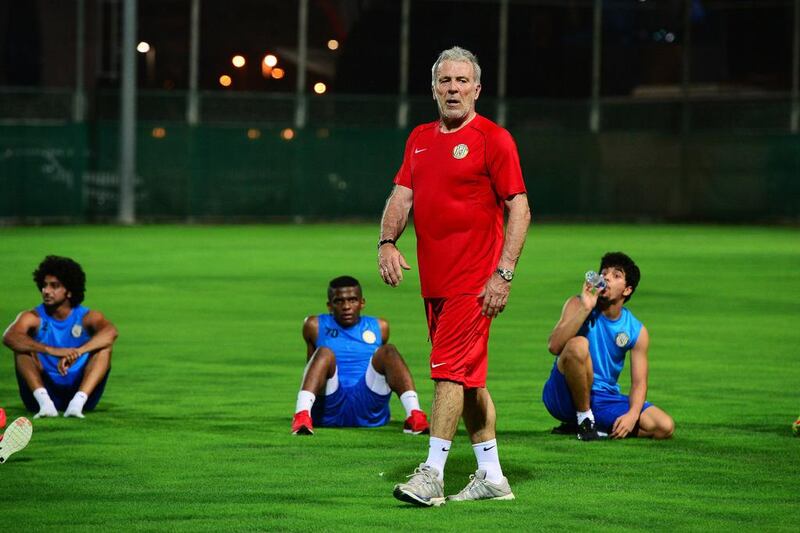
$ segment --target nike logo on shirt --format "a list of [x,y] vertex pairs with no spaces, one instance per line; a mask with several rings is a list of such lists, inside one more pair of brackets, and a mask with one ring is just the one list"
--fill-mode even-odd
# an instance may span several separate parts
[[432,362],[431,367],[432,368],[436,368],[445,364],[447,363],[445,362],[442,363],[434,364]]
[[417,154],[425,151],[429,149],[427,148],[423,148],[421,149],[415,149],[414,153]]

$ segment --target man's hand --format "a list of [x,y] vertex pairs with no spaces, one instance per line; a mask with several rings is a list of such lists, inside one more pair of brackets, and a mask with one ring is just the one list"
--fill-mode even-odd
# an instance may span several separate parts
[[482,314],[487,317],[493,318],[503,311],[507,303],[508,297],[510,290],[510,282],[503,279],[494,272],[487,281],[479,297],[483,299]]
[[66,358],[60,358],[57,367],[59,372],[61,376],[66,376],[68,372],[68,370],[72,363]]
[[586,311],[591,311],[595,308],[599,296],[601,291],[598,291],[590,282],[584,282],[582,290],[580,296],[581,303]]
[[410,266],[405,259],[397,247],[390,243],[380,246],[378,253],[378,260],[379,272],[384,282],[395,288],[403,279],[403,270],[410,270]]
[[622,439],[628,436],[634,428],[639,418],[637,414],[629,412],[617,418],[614,422],[610,436],[615,439]]

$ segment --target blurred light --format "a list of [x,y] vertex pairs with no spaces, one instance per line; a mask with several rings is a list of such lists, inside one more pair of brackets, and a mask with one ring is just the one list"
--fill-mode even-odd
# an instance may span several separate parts
[[253,140],[255,140],[261,137],[261,133],[259,129],[251,128],[247,130],[247,135],[248,139]]
[[153,138],[160,139],[166,137],[166,130],[162,127],[155,127],[154,129],[153,127],[151,134]]
[[295,132],[290,128],[285,128],[285,129],[281,131],[281,138],[288,141],[293,139],[295,135]]
[[232,81],[231,77],[227,75],[221,75],[219,79],[219,83],[224,87],[228,87],[231,85]]
[[330,137],[330,132],[328,128],[319,128],[316,133],[318,138],[325,139]]
[[675,41],[676,36],[672,32],[668,32],[665,37],[665,41],[669,43],[671,43]]
[[282,79],[285,75],[285,70],[281,68],[277,67],[273,69],[272,68],[271,77],[275,79]]
[[276,56],[272,55],[273,54],[269,54],[264,57],[263,61],[266,66],[271,67],[275,67],[278,61]]
[[244,66],[246,63],[246,59],[241,55],[234,55],[232,59],[232,63],[236,68],[240,68]]
[[321,82],[317,82],[314,86],[313,88],[315,93],[320,94],[322,94],[326,92],[327,88],[325,84]]
[[136,50],[141,53],[147,53],[150,49],[150,44],[144,41],[142,41],[138,43]]
[[327,43],[328,48],[331,50],[337,50],[339,46],[339,42],[338,41],[334,39],[330,39]]

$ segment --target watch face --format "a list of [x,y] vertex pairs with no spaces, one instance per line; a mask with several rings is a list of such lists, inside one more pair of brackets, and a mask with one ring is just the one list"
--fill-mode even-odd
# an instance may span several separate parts
[[511,270],[503,269],[498,269],[497,272],[503,279],[510,282],[513,278],[513,273]]

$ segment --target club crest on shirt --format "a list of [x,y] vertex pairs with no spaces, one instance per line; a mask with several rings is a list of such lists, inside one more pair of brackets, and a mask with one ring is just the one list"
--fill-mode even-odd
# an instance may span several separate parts
[[454,147],[452,154],[455,159],[461,159],[465,158],[468,154],[469,150],[467,145],[462,143]]
[[374,332],[370,330],[365,330],[362,334],[362,338],[365,343],[369,344],[373,344],[376,342],[377,338]]
[[71,333],[74,338],[79,338],[83,331],[82,325],[76,324],[71,328]]
[[615,339],[615,343],[618,347],[623,348],[628,344],[629,340],[630,340],[628,335],[624,332],[621,332],[616,335]]

